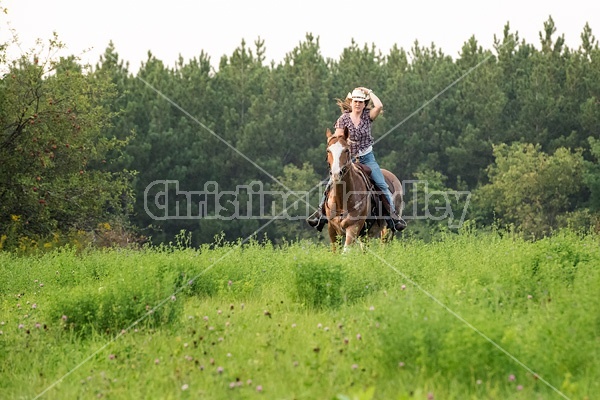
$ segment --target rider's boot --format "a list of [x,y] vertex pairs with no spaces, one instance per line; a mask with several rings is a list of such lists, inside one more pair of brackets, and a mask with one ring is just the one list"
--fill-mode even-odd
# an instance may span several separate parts
[[307,223],[312,227],[316,228],[320,233],[327,222],[327,217],[323,214],[322,209],[322,207],[318,207],[316,211],[310,216],[306,219]]
[[331,185],[331,181],[329,181],[324,191],[319,204],[316,211],[306,219],[307,223],[312,227],[316,228],[320,233],[324,227],[328,220],[325,214],[324,208],[325,204]]
[[405,220],[398,215],[395,210],[391,209],[389,202],[383,200],[385,210],[387,211],[389,216],[388,223],[388,227],[394,231],[402,232],[407,226]]
[[391,211],[389,214],[390,218],[390,224],[393,230],[396,231],[400,232],[404,230],[407,226],[407,225],[404,219],[398,215],[395,211]]

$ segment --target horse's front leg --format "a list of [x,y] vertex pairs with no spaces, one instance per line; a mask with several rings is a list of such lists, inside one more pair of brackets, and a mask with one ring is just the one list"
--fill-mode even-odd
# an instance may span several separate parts
[[333,225],[334,224],[330,221],[328,228],[329,237],[330,237],[331,248],[332,252],[336,253],[336,244],[338,236],[338,235],[337,231]]
[[348,251],[350,247],[356,240],[359,234],[362,227],[362,224],[359,223],[352,226],[346,228],[346,234],[345,238],[344,249],[343,248],[344,253]]

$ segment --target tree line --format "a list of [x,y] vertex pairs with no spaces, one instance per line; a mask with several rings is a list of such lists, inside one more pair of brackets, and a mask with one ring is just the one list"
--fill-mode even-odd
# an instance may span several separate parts
[[[405,182],[427,182],[427,190],[439,193],[470,193],[466,219],[478,227],[507,226],[538,238],[564,226],[587,228],[597,225],[600,202],[600,51],[589,25],[584,25],[578,49],[568,49],[550,17],[544,24],[537,47],[520,39],[507,23],[491,49],[484,49],[471,36],[455,59],[434,45],[422,46],[417,42],[408,51],[395,46],[385,55],[375,47],[351,42],[337,60],[322,57],[318,38],[310,34],[278,63],[265,63],[265,43],[259,39],[251,47],[244,42],[230,55],[221,57],[216,69],[205,52],[169,67],[151,53],[135,74],[111,42],[95,66],[86,68],[73,57],[43,60],[34,51],[10,61],[0,50],[3,73],[0,83],[0,226],[5,246],[21,237],[40,237],[77,232],[133,231],[156,242],[173,241],[182,230],[191,232],[195,244],[211,242],[220,234],[232,240],[257,233],[278,241],[321,237],[303,222],[307,198],[315,208],[321,189],[315,186],[327,176],[325,133],[340,115],[336,100],[358,85],[372,88],[384,102],[384,112],[373,126],[377,161]],[[452,195],[440,199],[408,186],[405,209],[423,215],[440,210]],[[412,233],[424,237],[449,226],[442,217],[408,220]],[[180,215],[188,209],[200,216],[203,207],[212,218],[155,218],[161,215]],[[292,206],[286,217],[267,222],[286,206]],[[268,194],[262,205],[253,200],[259,190]],[[206,194],[208,189],[224,192],[220,200]],[[167,181],[180,189],[161,192]],[[262,218],[233,218],[239,212]],[[54,37],[49,47],[53,49],[63,45]]]

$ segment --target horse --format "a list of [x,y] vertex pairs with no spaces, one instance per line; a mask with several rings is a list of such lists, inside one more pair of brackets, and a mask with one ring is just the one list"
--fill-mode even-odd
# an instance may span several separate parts
[[[388,227],[382,201],[385,197],[372,183],[365,168],[361,168],[359,164],[352,161],[348,137],[348,128],[344,128],[343,135],[334,135],[327,128],[327,161],[329,166],[332,183],[325,204],[325,213],[328,220],[328,231],[331,242],[332,250],[336,252],[336,243],[339,236],[345,237],[344,244],[344,253],[360,237],[379,238],[385,241],[393,239],[394,234]],[[401,217],[403,208],[403,190],[400,180],[392,173],[386,169],[382,169],[384,177],[390,189],[397,213]],[[362,249],[362,243],[359,239],[360,244]]]

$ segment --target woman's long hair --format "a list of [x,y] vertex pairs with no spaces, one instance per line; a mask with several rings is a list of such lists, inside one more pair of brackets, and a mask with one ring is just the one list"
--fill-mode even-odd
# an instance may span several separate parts
[[[352,99],[348,97],[347,96],[344,100],[337,98],[336,100],[336,104],[340,107],[341,113],[350,112],[352,111]],[[368,100],[365,100],[365,108],[369,109],[370,103],[370,99],[366,99]]]

